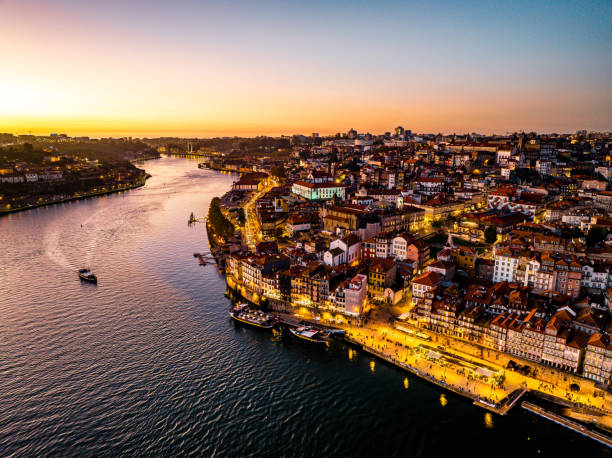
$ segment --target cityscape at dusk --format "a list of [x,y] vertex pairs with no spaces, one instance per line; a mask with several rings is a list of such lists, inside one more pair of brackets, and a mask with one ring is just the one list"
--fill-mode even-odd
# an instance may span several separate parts
[[612,437],[612,4],[608,1],[425,2],[157,1],[0,0],[0,194],[0,456],[421,457],[610,456]]

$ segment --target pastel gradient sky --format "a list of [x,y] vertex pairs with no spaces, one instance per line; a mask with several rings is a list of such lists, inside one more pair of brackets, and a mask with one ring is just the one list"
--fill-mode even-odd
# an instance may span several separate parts
[[258,1],[246,2],[166,1],[0,0],[0,132],[37,133],[64,132],[73,135],[195,136],[312,133],[328,134],[353,128],[378,134],[400,125],[418,132],[460,132],[503,133],[510,131],[570,132],[579,129],[612,130],[612,1],[488,1],[326,2]]

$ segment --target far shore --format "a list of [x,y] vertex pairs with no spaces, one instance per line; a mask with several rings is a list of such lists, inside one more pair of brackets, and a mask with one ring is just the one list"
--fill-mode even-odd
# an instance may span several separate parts
[[147,173],[141,182],[119,189],[115,189],[103,191],[92,192],[76,196],[67,197],[62,199],[25,206],[23,207],[13,208],[6,210],[0,210],[0,217],[14,213],[33,209],[57,204],[67,202],[79,200],[111,194],[134,189],[144,186],[146,184],[146,180],[152,176]]

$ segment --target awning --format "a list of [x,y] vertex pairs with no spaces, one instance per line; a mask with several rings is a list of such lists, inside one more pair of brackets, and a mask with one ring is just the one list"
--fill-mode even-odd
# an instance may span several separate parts
[[491,377],[494,373],[493,371],[480,367],[478,367],[475,372],[486,377]]

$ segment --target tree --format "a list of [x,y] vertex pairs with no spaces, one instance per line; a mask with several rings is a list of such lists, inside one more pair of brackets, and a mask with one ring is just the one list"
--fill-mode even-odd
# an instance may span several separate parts
[[354,158],[346,167],[346,169],[352,172],[359,172],[361,168],[358,159]]
[[271,170],[271,175],[277,178],[284,178],[285,176],[285,168],[282,166],[273,166]]
[[232,223],[224,216],[221,210],[220,201],[218,197],[212,199],[209,209],[208,216],[208,220],[214,232],[219,235],[228,240],[234,233],[234,227]]
[[492,244],[496,241],[497,237],[497,232],[494,226],[488,226],[484,233],[485,240],[487,244]]
[[589,231],[586,237],[586,241],[588,248],[592,247],[596,245],[600,242],[605,240],[608,234],[608,232],[606,228],[598,226],[593,226]]
[[240,225],[244,225],[246,222],[246,214],[243,208],[241,207],[238,212],[238,221]]
[[579,238],[584,236],[583,232],[578,228],[576,227],[572,227],[570,228],[564,228],[562,231],[561,236],[566,239],[570,239]]

